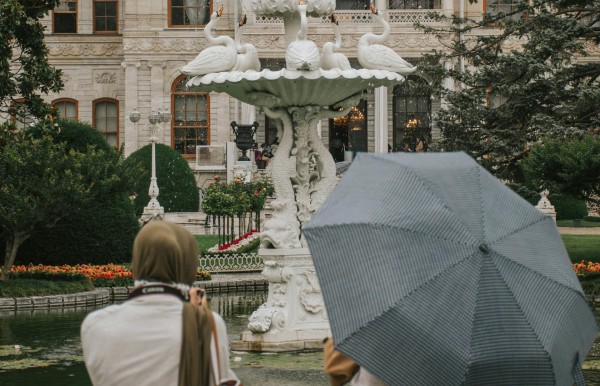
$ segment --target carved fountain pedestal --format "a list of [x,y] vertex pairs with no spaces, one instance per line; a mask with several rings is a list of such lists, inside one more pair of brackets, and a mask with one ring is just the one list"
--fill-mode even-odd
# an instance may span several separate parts
[[269,290],[267,302],[254,312],[250,318],[247,330],[241,335],[241,340],[232,342],[231,349],[242,351],[264,351],[275,352],[320,349],[322,345],[322,340],[330,334],[329,324],[320,289],[310,254],[307,248],[297,248],[293,249],[265,249],[259,250],[265,265],[263,276],[269,281]]
[[[269,168],[277,197],[271,204],[273,208],[273,215],[264,225],[259,252],[265,264],[263,274],[269,283],[268,301],[251,315],[247,330],[242,335],[241,340],[232,342],[232,350],[257,351],[291,351],[322,348],[322,339],[331,334],[329,323],[313,263],[302,234],[302,228],[334,188],[336,181],[334,160],[318,134],[317,125],[321,120],[345,116],[359,102],[364,90],[385,86],[393,86],[405,79],[400,73],[374,67],[354,69],[343,66],[328,68],[319,65],[319,51],[315,44],[307,40],[307,13],[314,16],[330,15],[335,9],[335,0],[307,0],[307,5],[286,0],[264,1],[243,0],[241,4],[258,15],[269,15],[283,18],[288,47],[286,51],[286,68],[277,71],[248,69],[244,71],[200,72],[186,83],[189,89],[202,92],[224,92],[242,102],[259,107],[275,122],[280,140]],[[237,58],[242,62],[249,51],[240,45]],[[195,61],[203,62],[204,50]],[[410,67],[404,73],[412,73],[416,68]],[[340,59],[342,53],[335,53],[335,58]]]

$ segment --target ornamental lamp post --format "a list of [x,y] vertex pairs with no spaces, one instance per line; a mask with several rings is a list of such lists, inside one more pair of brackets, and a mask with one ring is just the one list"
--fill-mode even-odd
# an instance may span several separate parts
[[[151,178],[148,193],[150,200],[146,207],[145,207],[142,215],[139,220],[141,226],[142,226],[153,220],[162,220],[164,216],[164,208],[159,203],[157,199],[159,192],[156,175],[156,158],[155,145],[158,140],[157,133],[161,128],[157,126],[160,122],[161,126],[170,121],[171,115],[167,109],[161,110],[159,107],[158,111],[152,110],[148,118],[150,125],[150,140],[152,144],[151,169]],[[142,116],[134,107],[134,111],[131,112],[129,116],[131,122],[135,124],[137,129],[137,124]]]

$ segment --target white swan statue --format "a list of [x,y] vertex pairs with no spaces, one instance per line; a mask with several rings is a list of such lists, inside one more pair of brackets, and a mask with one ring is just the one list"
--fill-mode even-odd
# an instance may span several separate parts
[[216,37],[212,36],[212,29],[217,23],[223,11],[223,4],[219,9],[211,15],[211,21],[205,26],[204,33],[205,37],[210,46],[199,53],[196,58],[180,69],[184,75],[191,76],[203,75],[209,73],[227,71],[232,70],[236,64],[238,54],[234,40],[230,37],[225,35]]
[[321,68],[325,70],[329,70],[334,68],[338,68],[342,70],[346,70],[352,68],[348,59],[344,54],[335,51],[341,50],[341,34],[339,28],[339,24],[334,15],[332,13],[331,20],[335,36],[335,43],[331,42],[326,42],[323,46],[322,52],[320,58],[321,64]]
[[304,4],[303,0],[300,0],[300,4],[298,6],[298,10],[300,14],[300,28],[296,40],[291,42],[288,46],[285,57],[287,70],[308,70],[310,71],[318,69],[320,64],[320,54],[317,45],[312,41],[307,39],[307,34],[308,22],[306,14],[307,12],[307,5]]
[[370,8],[374,19],[378,21],[383,26],[384,30],[381,35],[377,35],[370,33],[363,35],[359,40],[357,46],[357,58],[362,67],[369,69],[375,69],[386,70],[403,74],[409,74],[415,72],[417,67],[412,65],[403,59],[392,49],[380,44],[374,44],[383,42],[390,36],[390,27],[387,21],[386,22],[372,2]]
[[249,70],[260,71],[261,67],[260,61],[258,55],[256,48],[251,44],[247,43],[242,45],[240,42],[241,35],[247,21],[246,15],[244,14],[239,24],[238,30],[235,36],[235,41],[237,52],[237,58],[236,63],[233,69],[235,71],[244,71]]

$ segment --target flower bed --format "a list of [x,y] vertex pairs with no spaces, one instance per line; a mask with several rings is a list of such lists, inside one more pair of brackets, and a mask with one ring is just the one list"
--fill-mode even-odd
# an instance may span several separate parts
[[240,249],[252,243],[252,242],[260,237],[260,232],[253,228],[251,231],[242,235],[231,242],[220,245],[218,244],[208,249],[207,252],[211,253],[222,252],[236,252]]
[[582,262],[572,264],[575,271],[578,276],[584,276],[595,273],[600,273],[600,263],[595,263],[590,261],[586,263],[585,260],[580,261]]
[[[83,274],[89,278],[95,287],[105,287],[128,286],[133,285],[133,274],[126,266],[112,264],[102,265],[88,265],[84,264],[71,266],[69,265],[53,266],[41,265],[30,265],[25,266],[21,265],[16,265],[11,268],[11,272],[19,275],[28,274],[32,279],[35,274],[43,275],[45,278],[54,273],[57,277],[67,274]],[[209,273],[198,268],[196,275],[196,280],[210,280],[211,277]]]

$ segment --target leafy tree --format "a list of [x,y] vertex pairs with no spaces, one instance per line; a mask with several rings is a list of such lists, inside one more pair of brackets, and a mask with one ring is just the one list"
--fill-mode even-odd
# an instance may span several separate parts
[[[22,265],[27,263],[56,265],[67,264],[96,264],[117,263],[129,261],[135,236],[139,229],[139,225],[130,196],[132,192],[129,185],[131,175],[126,174],[123,155],[106,142],[105,137],[89,124],[71,120],[60,120],[56,122],[60,129],[55,135],[55,140],[65,143],[66,149],[84,153],[94,150],[101,150],[104,154],[103,164],[107,166],[105,175],[99,179],[92,189],[95,198],[61,219],[51,228],[44,227],[35,231],[19,250],[17,259]],[[35,127],[29,130],[34,135],[39,136],[43,134],[43,128]]]
[[[43,29],[40,20],[51,10],[59,4],[60,0],[1,0],[0,5],[0,117],[5,117],[10,114],[17,116],[28,114],[41,119],[51,113],[51,107],[43,101],[39,93],[59,92],[62,88],[61,71],[50,66],[47,59],[48,50],[44,40]],[[26,107],[29,111],[25,112],[14,107],[15,98],[24,98]]]
[[105,151],[92,149],[85,154],[72,149],[68,150],[65,144],[56,140],[56,128],[47,122],[41,135],[17,130],[6,124],[0,127],[0,204],[0,238],[5,240],[4,258],[0,280],[8,280],[11,268],[14,263],[19,247],[37,228],[54,226],[61,219],[95,199],[94,192],[98,191],[97,186],[101,186],[100,192],[110,190],[119,178],[112,170],[113,166],[105,163]]
[[[158,201],[164,208],[165,212],[191,212],[199,210],[199,193],[194,175],[185,159],[170,147],[162,144],[156,144],[156,174],[159,191]],[[132,153],[125,161],[126,168],[139,171],[131,173],[131,190],[137,194],[135,201],[136,214],[140,217],[150,199],[148,194],[151,172],[151,143]]]
[[[467,152],[498,177],[511,181],[521,181],[523,177],[518,162],[527,156],[529,145],[543,137],[561,140],[578,137],[590,130],[600,128],[600,89],[598,85],[600,63],[585,59],[600,41],[600,2],[585,0],[533,0],[517,2],[511,13],[484,14],[480,20],[452,17],[451,27],[438,29],[420,26],[428,32],[436,34],[449,49],[428,55],[428,62],[420,67],[432,80],[433,86],[446,103],[437,118],[443,138],[436,148],[451,151],[462,150]],[[442,86],[447,79],[455,81],[456,90],[447,90]],[[438,20],[448,18],[436,14]],[[465,64],[462,70],[461,57]]]
[[600,195],[600,142],[595,137],[588,135],[581,139],[574,139],[569,141],[553,140],[545,141],[532,147],[528,157],[521,162],[527,181],[531,181],[538,188],[548,189],[552,193],[565,194],[589,201]]

